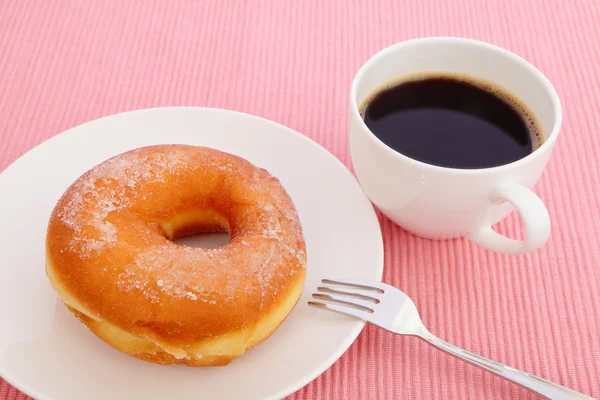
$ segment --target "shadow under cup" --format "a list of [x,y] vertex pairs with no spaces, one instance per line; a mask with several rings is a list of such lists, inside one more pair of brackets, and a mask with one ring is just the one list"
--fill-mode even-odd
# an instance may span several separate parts
[[[385,48],[370,58],[359,70],[352,83],[349,113],[350,123],[350,142],[352,161],[358,179],[369,198],[388,218],[416,235],[434,239],[443,239],[469,235],[483,226],[490,226],[502,219],[514,208],[511,201],[504,202],[495,195],[499,185],[506,183],[515,184],[531,189],[538,180],[549,158],[558,134],[562,116],[557,93],[545,76],[531,64],[511,52],[489,44],[469,39],[445,37],[408,40]],[[478,169],[460,169],[435,166],[415,160],[393,150],[378,139],[367,127],[361,117],[359,108],[364,101],[384,85],[418,73],[447,73],[466,76],[489,82],[503,88],[514,95],[535,115],[544,140],[541,146],[525,157],[511,163],[495,167]]]

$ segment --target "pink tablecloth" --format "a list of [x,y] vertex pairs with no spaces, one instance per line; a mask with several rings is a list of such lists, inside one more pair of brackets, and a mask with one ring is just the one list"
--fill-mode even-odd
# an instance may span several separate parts
[[[139,108],[170,105],[212,106],[248,112],[285,124],[316,140],[349,166],[346,108],[350,82],[357,69],[372,53],[394,42],[425,35],[455,35],[482,39],[507,48],[527,58],[547,74],[560,93],[565,110],[564,133],[536,191],[548,206],[553,224],[552,238],[543,249],[524,256],[512,257],[489,253],[463,240],[434,242],[413,237],[382,217],[386,260],[384,280],[405,290],[417,303],[425,323],[434,334],[465,348],[600,398],[600,39],[600,5],[597,0],[311,0],[49,1],[0,1],[0,170],[38,143],[70,127],[101,116]],[[516,399],[535,398],[524,390],[449,357],[415,339],[399,337],[369,325],[343,357],[324,374],[290,398],[295,399]],[[27,398],[0,379],[0,400]],[[500,230],[518,236],[521,228],[515,216],[500,224]]]

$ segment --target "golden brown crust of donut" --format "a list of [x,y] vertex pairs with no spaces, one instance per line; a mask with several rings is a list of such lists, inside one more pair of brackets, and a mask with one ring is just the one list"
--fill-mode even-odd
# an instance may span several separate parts
[[[53,286],[70,298],[75,314],[98,335],[95,319],[158,346],[159,352],[134,354],[139,358],[166,364],[184,362],[190,365],[223,365],[253,345],[247,342],[261,329],[260,323],[284,304],[296,304],[305,275],[306,252],[302,231],[294,205],[279,181],[267,172],[239,157],[204,147],[176,145],[163,145],[137,149],[109,159],[80,177],[63,195],[52,213],[47,230],[47,267]],[[231,242],[217,249],[196,249],[173,244],[173,238],[198,232],[230,230]],[[241,333],[230,337],[231,345],[218,354],[203,355],[197,360],[184,349],[202,349],[202,343],[211,343],[232,333]],[[292,308],[282,316],[278,314],[275,328]],[[110,334],[102,338],[110,343]]]

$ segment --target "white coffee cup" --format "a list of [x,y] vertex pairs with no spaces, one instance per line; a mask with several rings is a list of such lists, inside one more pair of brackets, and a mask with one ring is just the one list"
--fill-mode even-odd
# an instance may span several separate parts
[[[350,146],[353,165],[358,179],[368,197],[387,217],[408,231],[425,238],[444,239],[466,236],[474,242],[490,250],[510,254],[524,253],[540,247],[548,240],[551,228],[547,209],[537,195],[531,190],[542,174],[558,137],[562,114],[559,98],[553,86],[541,72],[522,58],[508,51],[490,44],[469,39],[448,37],[432,37],[405,41],[386,48],[371,57],[359,70],[352,83],[350,105]],[[545,140],[542,145],[524,158],[502,166],[480,169],[454,169],[427,164],[408,157],[390,148],[376,137],[366,126],[359,112],[359,107],[366,98],[383,85],[407,75],[421,72],[445,72],[462,74],[492,82],[506,89],[520,99],[537,117]],[[524,241],[515,240],[495,232],[491,226],[507,216],[516,207],[523,221],[526,235]]]

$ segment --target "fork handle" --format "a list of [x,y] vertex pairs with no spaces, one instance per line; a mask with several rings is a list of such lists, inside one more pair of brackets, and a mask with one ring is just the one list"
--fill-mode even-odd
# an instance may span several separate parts
[[438,338],[426,330],[418,334],[419,337],[435,347],[451,355],[478,367],[486,370],[506,379],[518,384],[523,387],[550,400],[594,400],[593,398],[547,380],[488,359],[455,346]]

